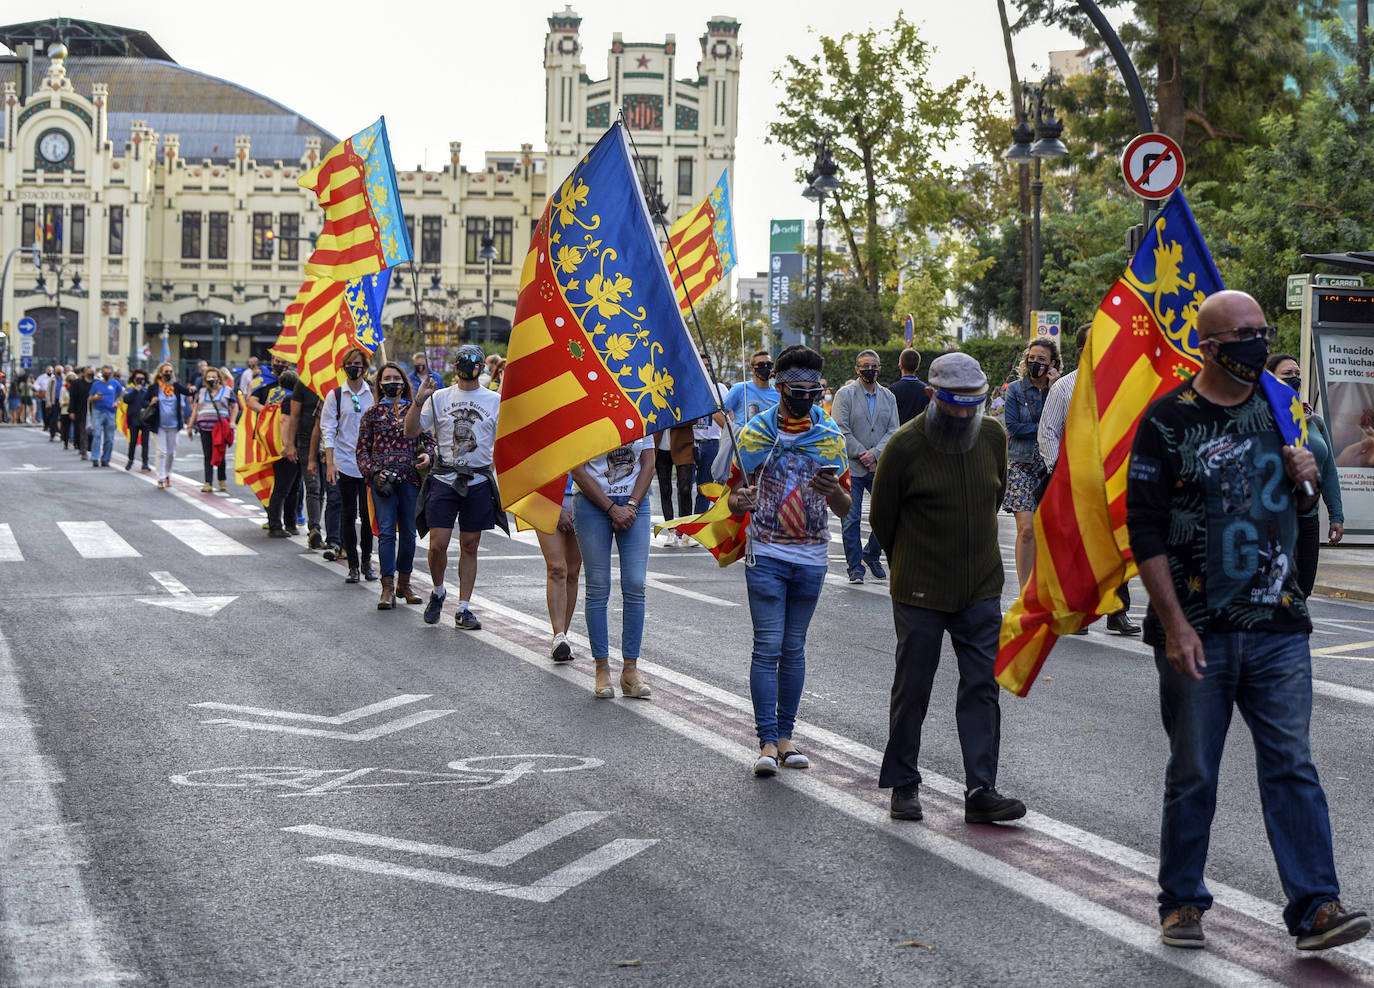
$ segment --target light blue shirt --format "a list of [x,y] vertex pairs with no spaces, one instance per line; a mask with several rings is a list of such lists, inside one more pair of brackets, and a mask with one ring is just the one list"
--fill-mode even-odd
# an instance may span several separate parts
[[723,400],[723,408],[730,413],[736,426],[741,428],[756,415],[778,404],[780,398],[779,394],[771,385],[766,388],[761,388],[752,380],[734,385]]

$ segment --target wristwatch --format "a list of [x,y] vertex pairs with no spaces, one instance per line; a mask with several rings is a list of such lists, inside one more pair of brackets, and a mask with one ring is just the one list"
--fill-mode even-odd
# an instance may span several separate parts
[[627,506],[631,507],[636,513],[640,505],[639,501],[633,498],[629,498],[627,501]]

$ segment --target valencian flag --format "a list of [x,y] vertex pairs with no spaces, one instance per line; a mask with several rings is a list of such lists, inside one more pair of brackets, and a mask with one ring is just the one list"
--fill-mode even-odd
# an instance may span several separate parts
[[714,412],[718,402],[698,353],[687,333],[633,165],[623,124],[617,122],[578,164],[550,200],[536,228],[523,267],[503,384],[493,460],[504,507],[543,532],[555,531],[562,495],[561,478],[572,468],[631,441]]
[[383,117],[374,124],[331,149],[316,167],[302,176],[296,184],[314,192],[325,215],[324,226],[305,268],[308,276],[344,282],[410,261],[413,254],[400,201]]
[[343,382],[342,359],[349,349],[360,349],[371,359],[384,339],[380,319],[390,282],[389,273],[382,272],[356,278],[346,283],[320,278],[308,278],[286,313],[283,330],[271,353],[296,363],[300,379],[322,399]]
[[1181,192],[1177,192],[1157,218],[1130,264],[1099,305],[1081,358],[1057,464],[1034,519],[1036,554],[1032,574],[1002,621],[995,671],[999,684],[1018,695],[1026,695],[1058,636],[1071,633],[1120,607],[1115,590],[1136,572],[1126,527],[1126,483],[1129,455],[1138,423],[1148,404],[1196,373],[1200,366],[1196,327],[1197,310],[1204,299],[1224,286]]
[[673,224],[668,235],[668,263],[679,305],[686,310],[735,267],[735,242],[731,213],[727,171],[721,177],[705,199]]
[[269,354],[282,360],[291,365],[296,365],[299,360],[300,350],[298,334],[302,304],[298,296],[285,310],[282,330],[277,340],[269,350]]
[[128,406],[126,402],[120,401],[117,406],[115,416],[115,423],[119,432],[126,439],[130,438],[128,422]]
[[729,487],[719,484],[709,483],[700,485],[699,492],[713,502],[707,510],[697,515],[669,520],[654,526],[655,535],[665,529],[672,529],[693,539],[711,552],[722,568],[729,565],[742,556],[747,544],[746,531],[750,516],[749,512],[739,515],[733,513],[728,506]]
[[283,449],[281,403],[290,393],[274,382],[262,412],[256,412],[245,406],[238,430],[235,451],[234,473],[236,483],[248,486],[264,506],[269,502],[273,487],[274,462],[281,457]]

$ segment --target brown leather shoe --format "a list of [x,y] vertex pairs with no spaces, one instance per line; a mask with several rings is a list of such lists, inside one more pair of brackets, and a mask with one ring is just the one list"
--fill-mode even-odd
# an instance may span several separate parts
[[394,586],[394,578],[391,576],[381,576],[381,593],[379,601],[377,605],[377,610],[385,610],[394,609],[395,605]]
[[417,604],[422,603],[422,599],[413,589],[410,582],[411,575],[399,573],[396,575],[395,596],[407,604]]
[[644,682],[639,673],[637,666],[637,660],[626,660],[623,665],[620,681],[620,685],[623,696],[633,698],[648,699],[652,692],[650,686]]

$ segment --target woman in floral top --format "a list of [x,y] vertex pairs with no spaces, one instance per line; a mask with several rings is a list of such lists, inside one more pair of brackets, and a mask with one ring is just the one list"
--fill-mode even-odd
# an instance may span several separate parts
[[404,421],[412,399],[411,383],[398,363],[386,362],[378,373],[373,384],[376,403],[365,412],[360,420],[357,447],[357,464],[371,491],[378,531],[378,547],[381,566],[381,594],[377,609],[394,609],[396,595],[409,604],[422,603],[410,584],[416,542],[415,509],[421,480],[419,471],[428,468],[437,449],[433,437],[424,432],[417,439],[406,439],[404,432]]

